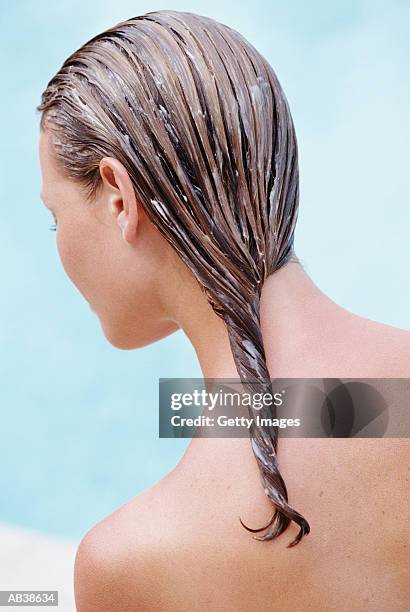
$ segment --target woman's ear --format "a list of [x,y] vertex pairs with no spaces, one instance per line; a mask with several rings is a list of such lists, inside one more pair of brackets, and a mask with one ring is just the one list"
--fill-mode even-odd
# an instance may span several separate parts
[[117,223],[121,230],[122,234],[123,240],[131,244],[135,240],[138,223],[138,204],[132,182],[125,167],[116,158],[106,157],[100,161],[100,172],[104,187],[107,192],[108,203],[111,213],[117,216]]

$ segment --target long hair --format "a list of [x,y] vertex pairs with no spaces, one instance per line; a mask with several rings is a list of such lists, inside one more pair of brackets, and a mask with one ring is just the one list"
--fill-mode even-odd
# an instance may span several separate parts
[[[193,273],[215,312],[226,324],[233,356],[242,383],[258,381],[265,389],[271,388],[260,325],[260,296],[265,279],[287,262],[299,261],[294,252],[294,231],[298,213],[299,185],[297,142],[289,106],[273,69],[260,53],[238,32],[212,19],[187,12],[160,10],[131,18],[95,36],[69,57],[48,84],[37,110],[42,112],[40,126],[53,134],[53,153],[65,175],[84,187],[87,201],[93,202],[101,184],[99,162],[105,155],[117,158],[127,170],[142,206],[151,220]],[[274,512],[270,522],[258,529],[245,528],[252,532],[269,531],[255,539],[268,540],[279,536],[293,520],[301,529],[288,547],[296,544],[311,530],[305,518],[288,504],[288,493],[278,468],[277,455],[278,427],[253,426],[251,444],[259,469],[265,493],[272,501]]]

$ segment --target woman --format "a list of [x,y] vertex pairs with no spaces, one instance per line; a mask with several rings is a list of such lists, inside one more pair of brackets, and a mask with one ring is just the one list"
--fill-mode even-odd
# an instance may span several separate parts
[[[239,33],[211,19],[177,11],[157,11],[125,21],[94,37],[68,58],[44,91],[41,102],[40,156],[43,200],[56,218],[58,251],[66,272],[98,316],[107,340],[120,349],[140,348],[182,328],[194,346],[204,378],[239,378],[245,383],[256,379],[269,389],[269,377],[408,377],[409,333],[356,316],[333,302],[314,284],[296,256],[293,246],[299,196],[297,142],[289,108],[275,73],[264,58]],[[282,439],[278,445],[277,428],[256,428],[251,439],[194,438],[176,468],[165,478],[108,516],[85,535],[78,549],[75,570],[76,605],[79,612],[126,610],[360,610],[404,608],[404,583],[400,562],[405,560],[402,538],[405,530],[403,492],[407,443],[399,439]],[[294,538],[283,544],[285,531]]]

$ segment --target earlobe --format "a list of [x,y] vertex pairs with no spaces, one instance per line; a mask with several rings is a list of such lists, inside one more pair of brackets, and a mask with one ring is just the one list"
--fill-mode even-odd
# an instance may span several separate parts
[[125,233],[126,228],[127,224],[127,214],[125,210],[122,210],[119,214],[117,218],[117,222],[120,228],[121,228],[122,234],[123,239],[126,240]]

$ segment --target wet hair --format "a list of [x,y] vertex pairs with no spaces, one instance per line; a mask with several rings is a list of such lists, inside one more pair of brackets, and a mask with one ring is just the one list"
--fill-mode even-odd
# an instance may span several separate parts
[[[65,175],[84,187],[87,203],[94,200],[101,185],[99,162],[105,156],[115,157],[124,165],[147,215],[193,273],[215,312],[226,324],[233,356],[240,379],[244,383],[258,381],[266,391],[271,388],[260,325],[260,297],[263,284],[267,277],[289,262],[300,263],[294,252],[294,234],[299,202],[299,180],[297,142],[289,106],[275,73],[265,58],[238,32],[210,18],[188,12],[161,10],[130,18],[93,37],[69,57],[48,84],[37,110],[42,111],[40,127],[53,135],[53,154]],[[259,469],[265,493],[273,503],[274,513],[267,524],[254,530],[241,523],[250,532],[266,531],[255,539],[265,541],[278,537],[293,521],[301,528],[289,547],[298,543],[311,530],[305,518],[288,504],[288,493],[278,467],[277,453],[278,427],[254,426],[251,432],[251,444]]]

